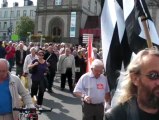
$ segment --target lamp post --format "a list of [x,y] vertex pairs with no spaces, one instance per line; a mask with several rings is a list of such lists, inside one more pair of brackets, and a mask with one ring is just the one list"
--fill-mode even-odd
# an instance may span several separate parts
[[42,49],[43,40],[45,40],[45,37],[44,39],[42,33],[40,36],[40,46]]
[[31,40],[31,32],[27,32],[28,36],[29,34],[27,41],[28,45]]

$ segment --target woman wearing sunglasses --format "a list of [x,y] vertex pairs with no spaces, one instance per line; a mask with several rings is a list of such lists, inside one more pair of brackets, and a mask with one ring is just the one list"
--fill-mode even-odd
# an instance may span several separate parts
[[154,47],[154,48],[145,49],[139,52],[133,59],[128,66],[125,76],[125,80],[122,82],[125,82],[122,91],[123,94],[119,97],[117,98],[119,99],[121,103],[120,103],[110,111],[106,113],[106,115],[105,120],[159,120],[159,53],[158,49]]
[[45,76],[47,75],[47,71],[48,69],[46,61],[44,59],[44,51],[40,50],[39,50],[37,54],[38,55],[38,59],[34,60],[33,61],[31,65],[29,65],[29,67],[30,69],[34,67],[36,67],[36,71],[33,72],[31,77],[32,79],[31,95],[33,98],[33,96],[37,96],[37,105],[35,105],[39,108],[41,108],[41,107],[43,100],[44,93],[46,88],[46,84],[44,83],[46,83]]

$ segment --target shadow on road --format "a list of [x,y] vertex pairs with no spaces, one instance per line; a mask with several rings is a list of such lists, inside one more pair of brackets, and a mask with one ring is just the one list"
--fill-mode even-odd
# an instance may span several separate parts
[[[53,108],[53,111],[49,113],[45,113],[46,116],[51,120],[52,117],[53,119],[54,120],[78,120],[72,117],[67,115],[72,111],[70,111],[64,108],[64,106],[59,102],[55,102],[54,100],[50,100],[45,98],[44,99],[43,105],[49,108]],[[63,100],[60,102],[64,102],[68,104],[75,105],[80,104],[80,101],[76,98],[71,97],[60,94],[54,93],[53,94],[49,94],[52,96],[61,100]]]

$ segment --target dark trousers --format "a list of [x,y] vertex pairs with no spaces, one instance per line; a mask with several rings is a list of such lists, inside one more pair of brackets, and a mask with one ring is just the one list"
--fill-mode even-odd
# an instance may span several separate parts
[[23,72],[23,67],[24,66],[16,65],[16,75],[20,77],[22,76]]
[[37,103],[38,105],[42,105],[44,93],[45,92],[45,88],[44,79],[40,79],[42,80],[32,80],[31,94],[31,97],[35,96],[33,95],[37,96]]
[[103,120],[104,114],[104,105],[102,104],[90,104],[83,102],[82,105],[82,110],[83,116],[82,120]]
[[51,90],[53,85],[55,75],[55,71],[53,71],[49,70],[49,74],[47,75],[48,83],[48,90]]
[[73,69],[69,68],[67,69],[65,74],[61,74],[61,88],[64,89],[65,88],[66,78],[68,79],[68,83],[70,91],[72,92],[73,90],[73,85],[72,74],[72,70]]
[[11,71],[14,65],[14,58],[11,58],[8,60],[9,64],[9,71]]

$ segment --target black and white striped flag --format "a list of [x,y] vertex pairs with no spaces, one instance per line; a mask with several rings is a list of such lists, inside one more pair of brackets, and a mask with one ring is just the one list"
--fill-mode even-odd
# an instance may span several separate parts
[[[126,59],[130,56],[126,56],[124,59],[124,52],[122,51],[125,51],[125,54],[129,53],[129,51],[126,32],[125,29],[124,15],[123,12],[122,4],[119,4],[120,2],[112,0],[105,0],[104,5],[102,10],[101,19],[101,30],[102,40],[103,56],[103,60],[105,67],[108,80],[109,84],[111,90],[116,88],[117,83],[117,79],[119,75],[119,71],[121,68],[123,60],[125,63],[129,61],[129,59]],[[127,49],[127,51],[124,50]]]
[[142,22],[142,16],[144,16],[146,17],[145,21],[146,20],[147,25],[150,35],[153,45],[157,45],[156,46],[159,44],[159,40],[157,32],[155,26],[153,22],[147,6],[145,0],[129,0],[129,3],[127,0],[123,0],[123,7],[125,23],[128,37],[130,48],[131,46],[132,51],[136,53],[140,50],[145,48],[148,47],[147,44],[146,40],[147,40],[144,30],[144,28]]
[[147,47],[146,39],[143,26],[142,25],[141,19],[141,15],[146,15],[147,21],[148,26],[152,41],[154,43],[158,45],[159,41],[157,33],[153,22],[149,13],[148,9],[144,0],[106,0],[102,3],[104,3],[101,16],[101,32],[102,40],[103,56],[103,60],[105,67],[107,76],[109,83],[111,89],[115,89],[117,84],[117,79],[119,75],[119,72],[123,63],[125,69],[128,64],[129,64],[132,53],[132,52],[137,53],[138,51]]

